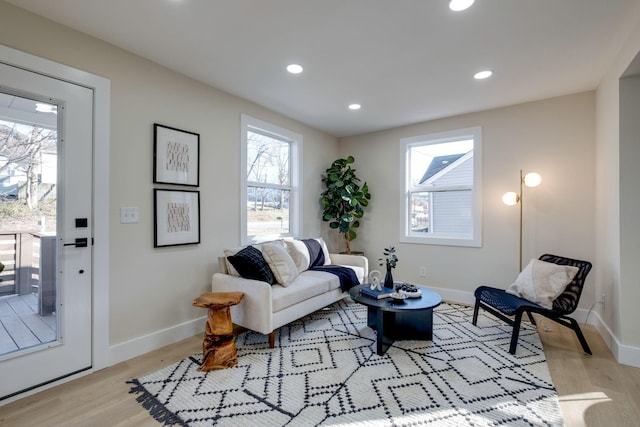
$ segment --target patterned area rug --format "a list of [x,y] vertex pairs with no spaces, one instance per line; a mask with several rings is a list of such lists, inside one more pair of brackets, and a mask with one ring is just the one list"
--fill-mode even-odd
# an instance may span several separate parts
[[204,373],[197,370],[200,362],[199,354],[133,381],[132,393],[139,393],[138,399],[160,423],[190,426],[306,426],[329,425],[426,426],[498,425],[519,426],[550,426],[563,425],[555,388],[551,380],[537,332],[529,325],[523,327],[515,356],[508,354],[510,328],[481,313],[477,327],[471,324],[472,308],[454,304],[443,304],[434,310],[434,341],[396,341],[383,357],[375,354],[375,332],[366,326],[366,307],[346,299],[280,329],[274,349],[269,349],[266,336],[248,331],[236,338],[239,362],[236,367]]

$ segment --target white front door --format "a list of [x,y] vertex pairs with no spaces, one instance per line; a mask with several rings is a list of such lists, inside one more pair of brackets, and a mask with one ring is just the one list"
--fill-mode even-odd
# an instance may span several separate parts
[[[1,169],[8,161],[8,151],[0,152],[0,185],[5,182],[5,192],[0,194],[0,201],[16,201],[32,211],[35,204],[53,201],[55,224],[48,224],[44,214],[37,229],[25,230],[24,224],[7,220],[0,224],[0,234],[15,231],[16,239],[36,241],[32,265],[26,265],[20,259],[7,267],[14,270],[12,276],[4,276],[16,282],[27,277],[30,289],[16,285],[13,294],[7,286],[0,300],[0,322],[5,321],[10,326],[2,327],[6,341],[0,336],[0,401],[19,393],[90,368],[92,364],[92,291],[93,215],[92,211],[93,149],[93,91],[88,88],[0,63],[0,102],[0,124],[12,123],[17,142],[33,143],[47,137],[47,129],[54,127],[55,143],[39,144],[37,155],[27,147],[31,160],[18,156],[19,150],[13,150],[11,171]],[[41,120],[37,114],[18,107],[36,103],[49,119]],[[30,345],[27,336],[29,332],[46,337]],[[36,299],[36,316],[30,316],[28,298]],[[48,335],[37,321],[43,320],[52,328]],[[39,157],[39,170],[33,172],[34,157]],[[20,296],[25,296],[25,302],[9,302]],[[12,182],[17,183],[17,189],[11,189]],[[15,349],[10,347],[11,341],[15,344]]]

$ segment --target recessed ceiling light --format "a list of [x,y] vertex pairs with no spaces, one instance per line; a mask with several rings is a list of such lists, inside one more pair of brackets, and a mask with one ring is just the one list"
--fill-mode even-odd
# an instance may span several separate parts
[[462,11],[468,9],[474,2],[474,0],[451,0],[449,6],[452,11]]
[[301,65],[297,64],[291,64],[286,67],[287,71],[293,74],[297,74],[302,73],[303,69],[303,68]]
[[352,103],[354,104],[351,104],[347,107],[351,110],[357,110],[361,109],[361,105],[356,103]]
[[492,76],[493,72],[490,70],[483,70],[485,71],[476,72],[478,73],[474,74],[474,78],[479,80],[488,78],[488,77]]

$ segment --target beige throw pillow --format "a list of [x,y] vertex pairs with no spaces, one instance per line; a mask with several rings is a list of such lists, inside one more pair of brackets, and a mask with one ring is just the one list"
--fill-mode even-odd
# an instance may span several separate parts
[[287,251],[281,244],[271,243],[261,244],[261,251],[265,260],[273,272],[277,282],[283,286],[289,286],[298,275],[298,269],[292,258]]
[[553,301],[564,291],[566,287],[573,279],[578,271],[578,268],[573,266],[560,265],[535,259],[533,259],[518,276],[515,281],[506,291],[506,292],[538,304],[545,308],[549,309],[553,309]]

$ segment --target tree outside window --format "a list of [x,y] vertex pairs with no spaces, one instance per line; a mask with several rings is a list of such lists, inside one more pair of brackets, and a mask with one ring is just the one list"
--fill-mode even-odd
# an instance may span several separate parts
[[55,226],[57,155],[57,131],[36,125],[0,120],[0,222],[4,231],[55,231]]
[[244,187],[246,199],[246,218],[243,222],[246,229],[243,234],[248,242],[264,240],[293,234],[295,226],[292,221],[296,207],[293,202],[295,185],[295,168],[298,139],[290,136],[286,130],[276,128],[243,115],[245,119],[244,134],[246,141],[244,145],[246,161],[245,168],[246,185]]

